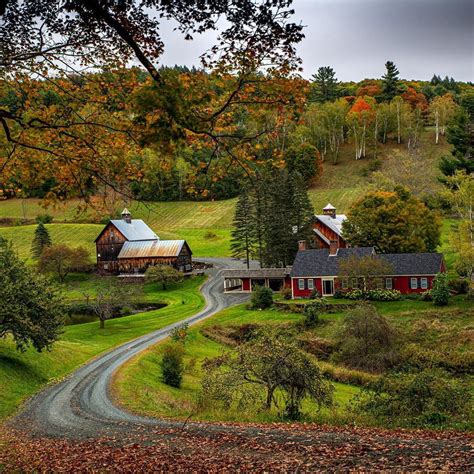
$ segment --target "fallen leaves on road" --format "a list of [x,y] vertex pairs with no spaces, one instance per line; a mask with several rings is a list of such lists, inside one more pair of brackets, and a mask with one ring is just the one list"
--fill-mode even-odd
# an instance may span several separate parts
[[215,425],[195,425],[186,429],[144,427],[140,430],[112,438],[72,440],[28,437],[22,432],[4,429],[0,435],[0,471],[52,472],[112,472],[187,471],[199,472],[272,471],[357,470],[418,470],[459,471],[468,472],[474,470],[474,434],[447,432],[395,430],[322,426],[312,424],[232,425]]

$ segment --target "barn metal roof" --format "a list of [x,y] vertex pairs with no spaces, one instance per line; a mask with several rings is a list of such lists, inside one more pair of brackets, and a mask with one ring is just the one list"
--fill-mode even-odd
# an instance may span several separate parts
[[262,269],[231,269],[223,270],[221,274],[223,278],[231,279],[246,278],[283,278],[290,273],[290,268],[264,268]]
[[168,240],[164,241],[158,240],[152,241],[143,241],[125,242],[118,256],[118,259],[133,258],[160,257],[177,257],[181,251],[182,247],[186,244],[185,240]]
[[329,215],[316,215],[315,218],[322,222],[325,225],[332,230],[339,236],[341,236],[342,230],[342,223],[347,219],[346,215],[342,214],[337,214],[334,218]]
[[159,238],[152,230],[143,220],[139,219],[132,219],[129,223],[121,218],[116,220],[111,220],[111,222],[124,236],[128,241],[142,241],[159,240]]

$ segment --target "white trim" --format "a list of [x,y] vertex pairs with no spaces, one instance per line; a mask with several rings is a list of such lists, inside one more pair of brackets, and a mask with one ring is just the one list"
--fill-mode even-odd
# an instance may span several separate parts
[[[411,290],[416,289],[418,289],[418,279],[417,277],[414,277],[410,278],[410,288]],[[415,283],[415,286],[413,286],[413,283]]]
[[[315,286],[314,283],[314,279],[312,278],[310,278],[307,280],[308,284],[308,290],[314,290]],[[310,285],[311,282],[311,287]]]
[[[335,291],[335,279],[333,278],[323,278],[325,279],[321,279],[321,295],[324,296],[333,296]],[[324,283],[325,281],[329,281],[332,282],[332,293],[325,293],[324,290]]]
[[[298,290],[300,291],[304,291],[306,289],[305,278],[298,278]],[[303,288],[301,288],[301,283],[303,284]]]
[[[421,277],[420,280],[420,288],[425,290],[428,289],[429,283],[428,278],[426,277]],[[425,281],[425,285],[423,284]]]

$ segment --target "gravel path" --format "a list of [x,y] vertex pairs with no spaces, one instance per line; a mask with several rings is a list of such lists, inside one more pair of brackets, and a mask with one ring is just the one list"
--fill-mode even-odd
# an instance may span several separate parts
[[207,303],[204,310],[193,316],[122,345],[86,364],[61,382],[46,388],[30,400],[19,414],[9,422],[10,433],[5,439],[8,447],[0,457],[0,472],[3,463],[5,469],[47,472],[55,471],[146,472],[153,470],[191,470],[197,472],[261,471],[370,470],[436,470],[469,472],[473,470],[473,438],[470,434],[416,431],[393,431],[347,427],[331,427],[314,424],[277,424],[265,425],[209,423],[168,421],[134,415],[114,405],[109,390],[113,374],[119,367],[135,355],[168,336],[171,330],[185,321],[192,324],[210,316],[231,305],[245,301],[246,295],[223,295],[220,271],[224,268],[239,268],[243,264],[231,259],[205,259],[215,264],[208,272],[209,277],[202,289]]

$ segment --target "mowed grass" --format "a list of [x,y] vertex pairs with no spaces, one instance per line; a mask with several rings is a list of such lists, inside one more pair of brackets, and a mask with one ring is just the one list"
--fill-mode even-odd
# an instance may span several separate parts
[[[196,277],[174,285],[167,291],[163,291],[156,285],[146,285],[144,289],[145,297],[150,301],[167,303],[166,308],[107,321],[104,330],[99,330],[99,323],[95,322],[65,327],[64,332],[51,350],[38,353],[32,348],[23,353],[16,351],[12,338],[0,339],[0,419],[7,417],[15,412],[23,401],[35,393],[46,384],[57,380],[66,375],[93,357],[120,344],[166,326],[198,312],[205,304],[199,289],[206,278]],[[97,288],[97,281],[93,278],[80,278],[75,282],[73,278],[66,284],[67,290],[72,298],[84,291],[91,293]]]
[[[238,326],[250,323],[287,324],[303,319],[301,315],[271,309],[267,310],[248,310],[244,304],[227,309],[199,324],[190,328],[185,345],[185,372],[182,386],[179,390],[162,383],[160,364],[164,343],[159,344],[136,356],[119,369],[114,380],[114,394],[119,403],[129,410],[144,415],[182,419],[190,417],[194,420],[217,421],[228,421],[269,422],[282,420],[275,408],[270,412],[258,410],[241,410],[234,407],[228,410],[222,410],[215,407],[202,408],[198,402],[203,373],[202,364],[205,359],[218,356],[230,348],[203,335],[200,330],[213,325],[226,326]],[[335,402],[342,409],[360,389],[350,385],[335,383]],[[317,414],[315,403],[305,401],[303,411],[313,414],[307,419],[313,421],[334,419],[334,413],[326,409]]]

